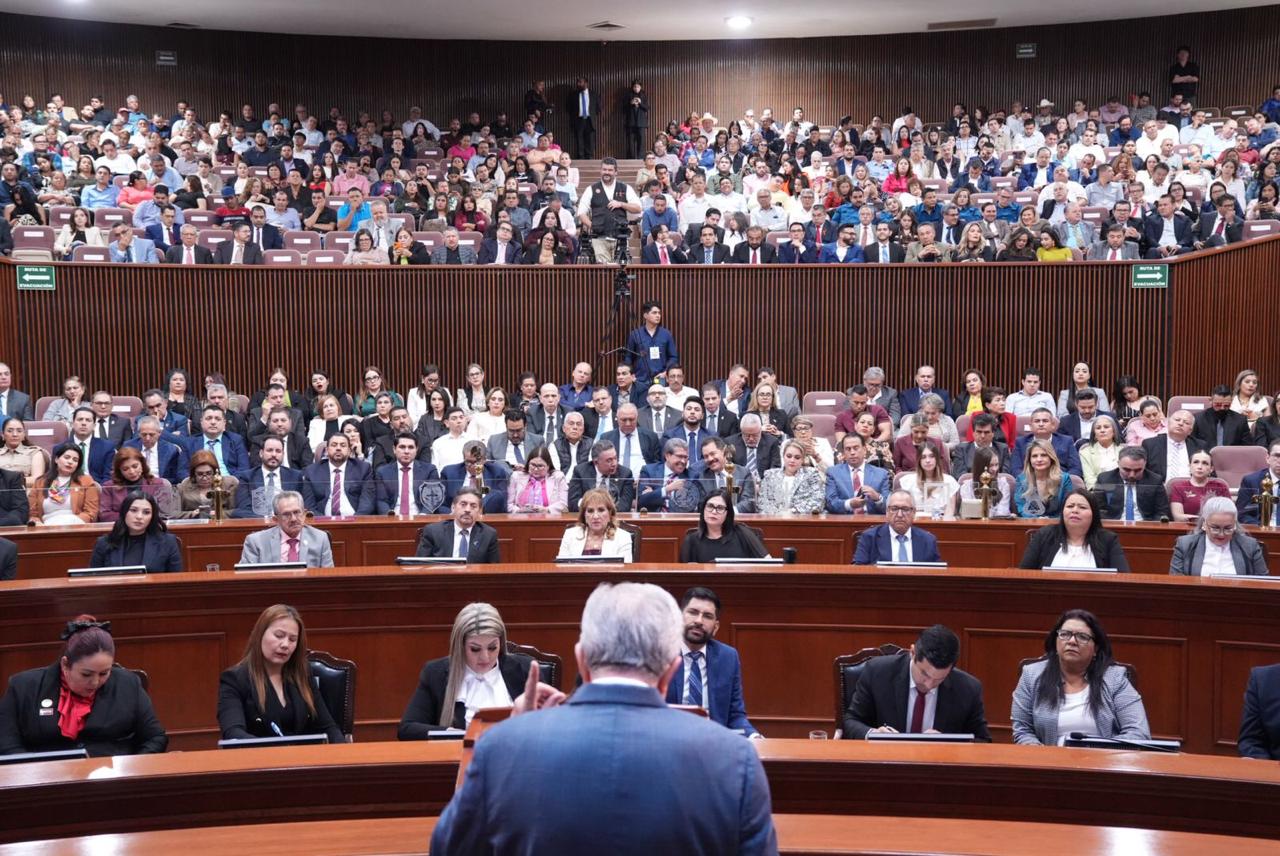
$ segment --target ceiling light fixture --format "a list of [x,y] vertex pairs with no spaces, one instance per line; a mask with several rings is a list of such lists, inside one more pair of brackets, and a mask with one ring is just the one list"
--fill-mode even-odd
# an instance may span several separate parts
[[750,17],[741,15],[726,17],[725,22],[730,29],[741,30],[750,27],[754,20]]

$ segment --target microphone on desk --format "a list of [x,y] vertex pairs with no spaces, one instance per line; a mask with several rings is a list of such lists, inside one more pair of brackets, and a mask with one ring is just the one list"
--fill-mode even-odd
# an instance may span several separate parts
[[1133,741],[1118,737],[1106,737],[1099,735],[1087,734],[1080,731],[1073,731],[1068,734],[1068,739],[1075,741],[1092,740],[1098,740],[1125,746],[1143,751],[1155,751],[1178,754],[1179,750],[1174,748],[1160,745],[1154,742],[1147,742]]

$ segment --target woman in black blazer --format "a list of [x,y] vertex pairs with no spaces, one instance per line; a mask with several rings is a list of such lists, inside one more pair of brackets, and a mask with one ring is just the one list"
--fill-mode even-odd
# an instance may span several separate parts
[[344,743],[346,738],[333,720],[321,696],[315,691],[308,664],[305,628],[297,611],[290,606],[279,604],[267,608],[261,615],[251,633],[243,660],[220,675],[217,715],[223,739],[265,737],[325,733],[331,743]]
[[465,729],[477,708],[510,705],[523,692],[533,659],[523,655],[506,653],[507,642],[504,624],[498,611],[488,603],[471,603],[457,614],[450,639],[450,655],[427,662],[420,673],[419,684],[404,713],[398,731],[398,740],[423,740],[432,732],[450,728]]
[[183,572],[183,562],[180,548],[176,537],[168,533],[155,500],[150,494],[136,492],[128,494],[121,505],[120,515],[116,520],[110,533],[98,538],[95,544],[90,564],[93,568],[133,565],[144,565],[148,573]]
[[1075,488],[1069,492],[1063,502],[1059,521],[1044,526],[1032,535],[1019,567],[1027,569],[1038,569],[1052,566],[1064,569],[1075,568],[1114,568],[1122,573],[1130,570],[1118,536],[1102,526],[1101,515],[1093,495],[1083,488]]
[[431,253],[424,243],[414,240],[413,232],[408,228],[402,226],[397,230],[393,245],[388,249],[389,262],[393,265],[429,265]]
[[109,622],[100,622],[86,614],[68,623],[62,637],[66,643],[62,656],[52,665],[23,672],[10,677],[8,690],[0,701],[0,754],[84,749],[93,757],[164,752],[168,738],[137,675],[116,665]]

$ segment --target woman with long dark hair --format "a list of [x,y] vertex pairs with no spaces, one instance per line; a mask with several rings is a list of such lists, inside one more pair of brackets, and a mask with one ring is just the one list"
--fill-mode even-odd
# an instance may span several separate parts
[[1032,535],[1020,564],[1022,568],[1036,569],[1045,567],[1064,568],[1113,568],[1124,573],[1130,569],[1118,537],[1114,532],[1102,526],[1102,515],[1094,495],[1084,488],[1074,488],[1066,495],[1057,522],[1043,526]]
[[150,494],[134,491],[129,493],[118,507],[118,514],[111,532],[100,537],[95,544],[89,567],[145,566],[148,573],[181,572],[184,566],[177,538],[168,532],[155,499]]
[[681,545],[679,559],[683,563],[702,563],[713,562],[718,558],[760,558],[768,556],[768,551],[754,529],[734,522],[734,507],[732,494],[727,489],[711,491],[699,504],[699,526],[686,534]]

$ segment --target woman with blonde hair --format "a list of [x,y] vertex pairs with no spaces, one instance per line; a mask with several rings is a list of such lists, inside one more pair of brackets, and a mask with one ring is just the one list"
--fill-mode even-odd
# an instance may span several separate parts
[[466,605],[457,614],[450,637],[448,656],[428,661],[421,671],[418,686],[406,709],[398,728],[398,740],[427,739],[430,732],[466,727],[480,708],[510,706],[523,690],[532,659],[522,654],[508,654],[506,629],[500,614],[491,604],[477,602]]
[[1028,448],[1023,473],[1019,474],[1015,486],[1014,500],[1018,516],[1025,518],[1059,517],[1063,502],[1073,489],[1070,476],[1062,471],[1059,460],[1050,442],[1033,440]]
[[563,557],[604,556],[621,559],[625,563],[633,562],[633,544],[631,534],[617,525],[617,510],[614,501],[607,490],[597,488],[586,492],[580,502],[577,524],[567,528],[563,535],[558,554]]
[[777,437],[789,434],[789,421],[786,415],[777,405],[777,390],[771,383],[761,382],[752,391],[746,413],[755,413],[760,419],[761,425],[764,431]]

